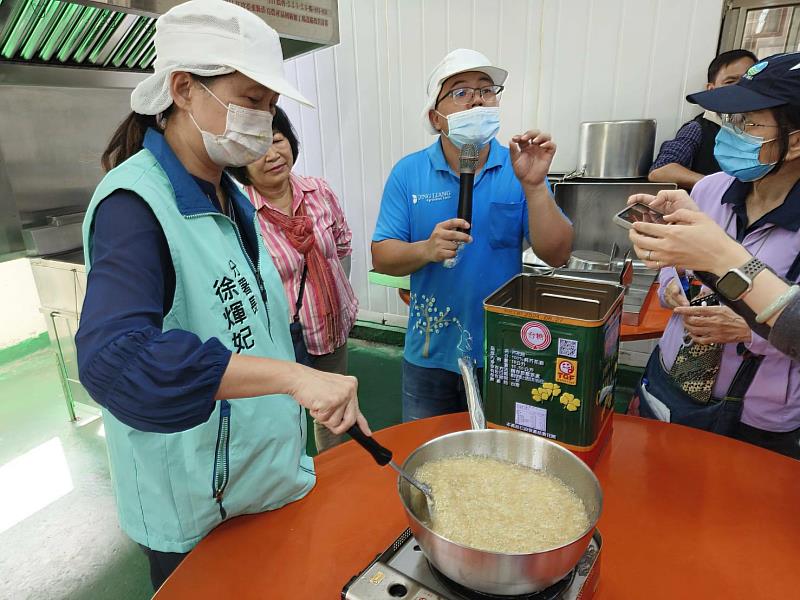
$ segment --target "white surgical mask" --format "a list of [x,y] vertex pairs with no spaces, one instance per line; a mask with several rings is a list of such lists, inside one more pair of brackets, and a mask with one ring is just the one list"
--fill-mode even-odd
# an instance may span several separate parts
[[202,136],[203,142],[210,159],[216,164],[223,167],[239,167],[248,165],[265,155],[272,143],[272,121],[273,117],[271,112],[246,108],[231,103],[227,105],[204,85],[199,83],[217,102],[227,109],[226,126],[225,131],[220,135],[215,134],[202,130],[190,112],[190,117]]
[[499,132],[500,124],[500,110],[498,106],[478,106],[467,110],[454,113],[446,116],[439,114],[447,119],[448,127],[447,137],[459,150],[466,144],[473,144],[479,148],[489,143]]

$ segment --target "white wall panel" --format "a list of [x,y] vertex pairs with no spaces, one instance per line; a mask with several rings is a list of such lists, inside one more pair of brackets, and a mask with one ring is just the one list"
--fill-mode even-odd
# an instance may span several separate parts
[[352,280],[363,309],[373,314],[407,314],[395,291],[367,284],[367,274],[371,265],[369,245],[378,211],[383,184],[396,160],[429,144],[434,139],[423,131],[420,121],[428,73],[447,52],[458,47],[472,47],[511,72],[502,104],[501,142],[527,128],[550,130],[559,147],[552,171],[567,172],[576,167],[580,121],[651,117],[658,120],[657,144],[672,136],[677,127],[699,111],[682,100],[686,94],[703,88],[706,68],[716,49],[723,0],[339,0],[341,43],[335,47],[287,61],[287,75],[318,108],[308,109],[286,100],[283,104],[299,131],[302,147],[296,171],[326,178],[340,197],[353,232]]
[[[659,134],[672,134],[678,125],[680,115],[676,109],[682,105],[689,76],[687,70],[692,69],[691,58],[686,51],[690,46],[690,40],[692,31],[691,22],[695,15],[696,0],[660,0],[657,9],[657,25],[652,42],[656,50],[652,53],[651,66],[648,75],[648,83],[646,111],[659,121]],[[660,51],[668,48],[682,49],[680,53]],[[708,62],[706,59],[696,66],[706,67]]]
[[624,0],[605,0],[601,3],[596,0],[591,2],[587,12],[586,49],[587,47],[586,64],[583,69],[581,102],[580,109],[581,119],[589,121],[612,119],[615,93],[615,81],[621,65],[619,50],[620,42],[625,36],[621,34]]
[[[659,0],[624,0],[621,15],[621,30],[626,33],[619,36],[618,49],[615,68],[614,91],[614,102],[611,108],[612,119],[625,118],[632,115],[642,116],[647,114],[648,87],[652,82],[651,74],[654,57],[656,53],[663,50],[656,47],[653,40],[657,25]],[[659,87],[663,78],[660,74],[655,74]]]
[[566,0],[557,2],[546,2],[545,21],[545,51],[543,57],[544,63],[551,65],[549,76],[544,77],[539,83],[545,91],[549,87],[549,94],[542,96],[546,100],[540,108],[538,126],[551,132],[558,148],[552,169],[563,172],[572,171],[576,165],[575,149],[578,143],[578,125],[583,119],[582,108],[584,93],[592,93],[585,89],[586,72],[591,69],[611,70],[597,62],[588,45],[592,2],[580,0]]

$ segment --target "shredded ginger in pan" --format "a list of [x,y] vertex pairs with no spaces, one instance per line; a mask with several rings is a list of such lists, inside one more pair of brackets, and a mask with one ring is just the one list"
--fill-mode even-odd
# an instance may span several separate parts
[[487,457],[475,456],[456,456],[427,462],[416,470],[416,477],[432,487],[434,503],[432,530],[450,540],[476,549],[501,553],[531,553],[546,550],[573,541],[590,525],[586,510],[580,498],[556,477],[534,469]]

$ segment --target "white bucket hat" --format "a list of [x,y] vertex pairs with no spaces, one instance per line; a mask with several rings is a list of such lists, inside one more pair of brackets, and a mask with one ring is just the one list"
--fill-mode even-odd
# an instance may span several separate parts
[[283,57],[278,34],[259,17],[245,9],[223,0],[190,0],[171,9],[157,19],[154,39],[156,52],[155,72],[136,86],[131,96],[131,109],[139,114],[156,115],[167,109],[173,102],[169,89],[172,72],[185,71],[203,77],[222,75],[237,71],[276,92],[310,106],[310,102],[286,81],[283,70]]
[[495,85],[503,85],[508,75],[507,71],[494,66],[488,58],[479,52],[469,49],[456,49],[447,54],[433,70],[427,82],[427,100],[422,115],[423,125],[427,131],[433,135],[440,133],[430,124],[429,111],[433,109],[444,82],[455,74],[472,71],[482,72],[489,76]]

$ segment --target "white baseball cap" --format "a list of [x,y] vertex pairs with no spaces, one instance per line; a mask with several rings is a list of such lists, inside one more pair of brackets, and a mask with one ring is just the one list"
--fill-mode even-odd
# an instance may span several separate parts
[[506,70],[493,66],[490,60],[479,52],[469,49],[455,49],[446,55],[442,60],[433,70],[427,82],[427,100],[422,115],[423,124],[427,131],[434,135],[440,133],[430,124],[429,111],[433,109],[442,87],[444,81],[456,74],[466,72],[475,71],[482,72],[489,76],[495,85],[503,85],[507,78],[508,74]]
[[228,74],[237,71],[278,93],[307,105],[313,106],[302,94],[286,81],[283,70],[283,57],[278,34],[263,20],[249,11],[224,0],[190,0],[171,9],[157,19],[154,38],[156,53],[155,72],[137,85],[131,96],[131,109],[139,114],[154,115],[164,112],[173,102],[169,89],[172,72],[183,71],[206,77]]

